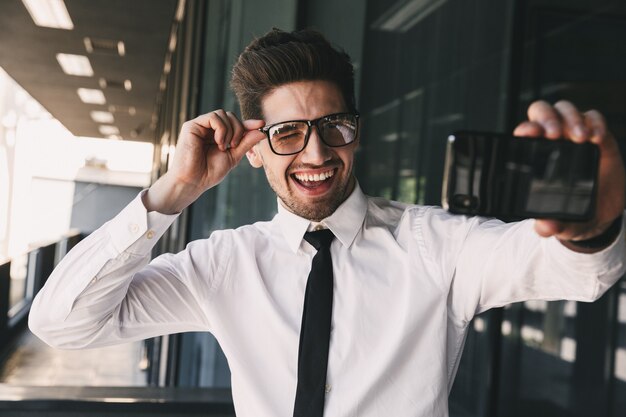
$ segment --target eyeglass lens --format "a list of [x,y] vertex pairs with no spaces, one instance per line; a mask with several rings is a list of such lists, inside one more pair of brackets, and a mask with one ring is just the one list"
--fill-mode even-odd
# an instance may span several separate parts
[[[309,133],[309,126],[307,122],[300,122],[286,122],[273,126],[269,131],[269,135],[274,152],[281,154],[291,154],[299,152],[304,149],[307,137]],[[329,146],[334,147],[344,146],[354,141],[356,134],[356,118],[352,115],[338,115],[320,119],[317,123],[318,130],[321,138],[324,143]]]

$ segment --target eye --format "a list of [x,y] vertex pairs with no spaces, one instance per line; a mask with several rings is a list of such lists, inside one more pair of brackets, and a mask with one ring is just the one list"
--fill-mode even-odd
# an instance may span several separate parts
[[274,127],[270,132],[272,140],[277,141],[293,140],[301,138],[303,134],[302,128],[298,125],[294,124],[282,124]]
[[324,123],[323,128],[326,130],[338,130],[342,132],[342,133],[345,132],[354,131],[354,126],[350,121],[346,120],[335,120]]
[[277,135],[276,138],[278,140],[287,140],[296,138],[300,136],[299,133],[291,133],[287,134]]

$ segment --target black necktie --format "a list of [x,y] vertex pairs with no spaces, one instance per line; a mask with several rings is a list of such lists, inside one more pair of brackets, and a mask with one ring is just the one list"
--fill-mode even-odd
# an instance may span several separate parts
[[300,335],[298,363],[298,378],[294,412],[294,417],[319,417],[323,415],[332,311],[333,289],[333,276],[330,246],[334,236],[330,230],[326,229],[307,233],[304,238],[319,251],[313,258],[311,270],[307,282]]

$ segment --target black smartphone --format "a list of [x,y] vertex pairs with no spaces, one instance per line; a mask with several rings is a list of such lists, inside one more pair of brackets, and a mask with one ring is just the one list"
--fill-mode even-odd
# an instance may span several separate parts
[[593,218],[596,198],[599,157],[599,147],[590,143],[578,144],[564,139],[528,138],[495,133],[460,131],[449,136],[447,148],[442,197],[442,206],[452,213],[496,217],[506,221],[513,221],[529,218],[542,218],[569,221],[586,221]]

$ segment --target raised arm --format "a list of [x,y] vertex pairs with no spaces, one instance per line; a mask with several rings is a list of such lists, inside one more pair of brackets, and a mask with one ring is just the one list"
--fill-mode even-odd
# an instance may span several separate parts
[[151,249],[180,211],[198,198],[203,192],[219,183],[241,160],[247,151],[265,136],[256,129],[264,124],[261,120],[250,120],[242,123],[231,113],[218,110],[185,123],[180,133],[172,166],[149,190],[143,192],[120,213],[77,245],[59,264],[33,302],[29,319],[30,330],[50,345],[68,348],[93,347],[169,333],[211,329],[203,307],[210,300],[216,277],[221,277],[223,269],[229,260],[228,242],[223,233],[217,233],[209,239],[192,243],[178,255],[166,254],[149,263]]
[[550,300],[565,299],[581,301],[592,301],[598,298],[624,274],[626,258],[623,221],[626,181],[623,163],[616,140],[607,128],[603,116],[595,110],[580,112],[571,102],[561,101],[553,106],[542,100],[531,104],[528,110],[528,120],[517,126],[514,133],[520,136],[544,136],[550,139],[566,138],[579,143],[590,141],[600,147],[600,161],[597,205],[594,219],[585,223],[569,223],[540,219],[508,224],[495,220],[454,216],[434,208],[424,214],[420,230],[426,243],[425,253],[438,267],[434,273],[441,273],[450,293],[448,299],[451,313],[455,318],[465,323],[478,313],[490,308],[532,299]]
[[266,136],[256,129],[264,126],[263,120],[247,120],[242,123],[233,113],[222,110],[218,110],[200,116],[183,124],[176,147],[173,162],[168,172],[156,181],[144,196],[143,200],[148,211],[157,211],[164,214],[171,214],[179,212],[193,202],[205,191],[221,182],[231,169],[237,166],[248,150]]

